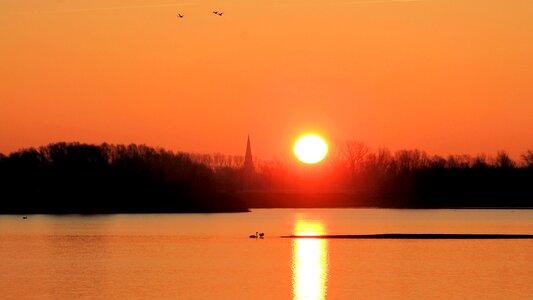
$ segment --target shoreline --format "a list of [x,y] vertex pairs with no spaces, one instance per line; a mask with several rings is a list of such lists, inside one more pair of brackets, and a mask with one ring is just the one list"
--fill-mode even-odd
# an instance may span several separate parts
[[311,235],[307,236],[297,235],[281,236],[281,238],[312,239],[533,239],[533,235],[525,234],[402,234],[394,233],[392,234],[380,234],[358,235]]

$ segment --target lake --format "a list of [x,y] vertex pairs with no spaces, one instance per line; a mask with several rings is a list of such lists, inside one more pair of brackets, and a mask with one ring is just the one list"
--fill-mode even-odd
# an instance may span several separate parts
[[[281,235],[407,233],[496,233],[533,234],[533,210],[479,209],[457,210],[333,209],[255,209],[250,213],[69,216],[30,215],[26,221],[19,216],[0,216],[0,298],[5,299],[437,299],[525,299],[533,296],[533,240],[402,240],[286,239]],[[265,231],[265,239],[252,239],[247,236]]]

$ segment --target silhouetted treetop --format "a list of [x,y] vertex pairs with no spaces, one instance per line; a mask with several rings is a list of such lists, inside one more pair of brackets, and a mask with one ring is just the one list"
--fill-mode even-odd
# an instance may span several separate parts
[[521,156],[524,166],[528,168],[533,168],[533,150],[529,150]]
[[[5,200],[0,206],[0,213],[52,212],[57,213],[135,212],[179,212],[246,211],[245,201],[249,205],[289,207],[293,204],[307,206],[311,203],[327,207],[327,198],[315,197],[307,205],[297,193],[344,193],[343,206],[412,207],[533,207],[533,151],[529,150],[522,155],[519,163],[502,150],[493,157],[482,154],[473,157],[468,155],[431,156],[418,149],[399,150],[393,153],[384,147],[373,151],[360,141],[349,141],[336,148],[327,162],[316,168],[304,167],[284,160],[265,161],[257,159],[254,173],[243,172],[244,156],[217,154],[189,154],[141,145],[116,145],[110,144],[94,145],[61,142],[14,152],[8,155],[0,154],[0,192]],[[256,198],[251,192],[261,193]],[[280,196],[286,192],[293,196]]]
[[[0,183],[1,191],[7,200],[0,208],[0,212],[24,212],[83,213],[106,212],[169,212],[247,210],[242,203],[226,195],[216,194],[214,180],[215,174],[209,167],[193,161],[187,153],[175,153],[142,145],[117,145],[103,144],[99,146],[76,143],[62,143],[48,144],[38,149],[32,148],[21,150],[0,158]],[[225,199],[226,203],[220,202],[216,199]]]

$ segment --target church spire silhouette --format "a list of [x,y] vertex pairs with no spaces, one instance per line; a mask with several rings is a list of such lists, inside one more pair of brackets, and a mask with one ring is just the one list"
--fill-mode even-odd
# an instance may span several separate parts
[[244,170],[247,172],[253,172],[254,168],[252,157],[251,146],[250,140],[250,136],[248,134],[246,151],[244,163]]

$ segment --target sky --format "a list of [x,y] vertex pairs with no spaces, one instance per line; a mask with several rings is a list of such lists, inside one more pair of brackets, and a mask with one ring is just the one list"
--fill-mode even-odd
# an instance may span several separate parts
[[[533,0],[228,0],[0,0],[0,152],[6,154],[19,149],[61,141],[90,143],[145,144],[177,151],[208,153],[244,154],[247,134],[251,137],[253,155],[266,159],[288,155],[296,136],[306,132],[319,133],[331,142],[359,140],[373,148],[386,147],[392,150],[419,148],[433,155],[493,153],[504,149],[515,157],[533,147]],[[222,16],[212,14],[214,10],[224,12]]]

